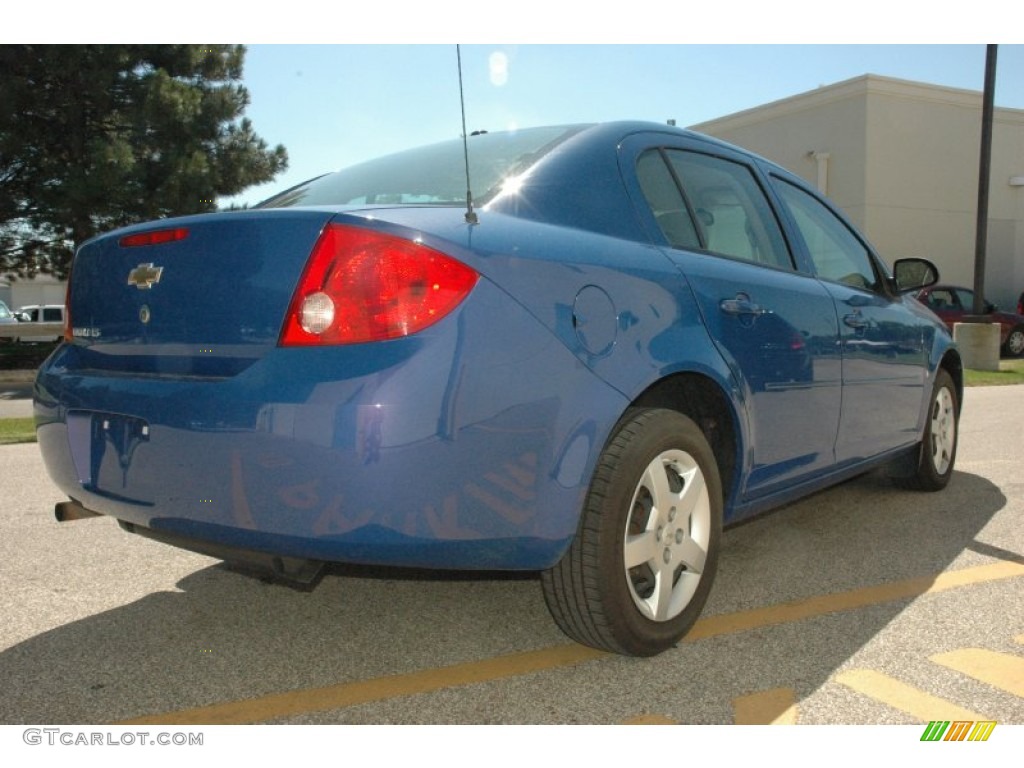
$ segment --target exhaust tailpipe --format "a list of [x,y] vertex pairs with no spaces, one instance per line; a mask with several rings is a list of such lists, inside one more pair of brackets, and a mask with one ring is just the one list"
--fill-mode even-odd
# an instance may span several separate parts
[[57,503],[54,510],[55,517],[58,522],[65,522],[84,519],[101,516],[101,514],[90,510],[73,500]]

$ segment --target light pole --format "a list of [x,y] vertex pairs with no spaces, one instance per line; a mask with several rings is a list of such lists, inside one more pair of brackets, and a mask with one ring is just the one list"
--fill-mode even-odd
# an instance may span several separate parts
[[980,316],[984,314],[985,307],[984,292],[985,261],[986,255],[992,133],[997,50],[998,45],[987,45],[982,116],[982,123],[979,176],[974,273],[974,301],[972,310],[973,314]]

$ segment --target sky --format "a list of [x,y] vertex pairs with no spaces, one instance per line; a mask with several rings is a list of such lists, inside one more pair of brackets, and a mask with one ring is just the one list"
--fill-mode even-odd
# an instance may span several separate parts
[[1002,43],[1007,37],[1021,39],[1019,15],[1006,0],[976,0],[940,11],[934,0],[859,0],[853,4],[824,4],[817,0],[719,0],[713,3],[670,0],[598,4],[595,0],[429,0],[380,0],[331,4],[302,0],[271,4],[177,0],[171,5],[147,5],[134,0],[50,0],[46,3],[16,3],[4,9],[0,42],[216,42],[248,45],[243,81],[252,99],[246,113],[261,137],[288,150],[290,168],[271,182],[219,203],[252,204],[309,178],[387,153],[461,135],[456,43],[461,43],[467,129],[471,131],[622,119],[671,120],[684,127],[868,73],[977,91],[983,88],[985,43],[999,43],[996,106],[1024,109],[1024,45]]
[[[684,127],[869,73],[981,92],[984,82],[985,44],[844,45],[660,44],[470,44],[460,46],[467,130],[502,130],[541,125],[632,119],[662,122],[672,119]],[[258,44],[248,46],[243,81],[252,99],[246,113],[259,135],[272,145],[283,144],[289,153],[289,169],[271,182],[220,202],[254,203],[313,176],[392,152],[461,135],[457,50],[455,44]],[[1000,45],[998,51],[996,106],[1024,109],[1024,45]]]

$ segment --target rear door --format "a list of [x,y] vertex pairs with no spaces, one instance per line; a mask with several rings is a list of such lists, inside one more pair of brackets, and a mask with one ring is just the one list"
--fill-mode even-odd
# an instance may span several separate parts
[[841,402],[841,378],[837,320],[832,297],[819,280],[797,271],[789,247],[763,189],[761,177],[742,155],[665,135],[663,145],[639,150],[636,161],[638,180],[652,218],[671,247],[665,251],[686,276],[710,334],[738,381],[745,401],[749,448],[744,460],[748,479],[743,494],[746,500],[768,493],[785,483],[832,469]]

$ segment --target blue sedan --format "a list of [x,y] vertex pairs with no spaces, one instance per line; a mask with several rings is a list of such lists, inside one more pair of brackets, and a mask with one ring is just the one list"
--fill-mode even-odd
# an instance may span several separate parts
[[72,267],[66,339],[39,371],[34,396],[38,441],[49,472],[69,500],[57,505],[58,520],[112,515],[125,530],[265,571],[294,584],[313,584],[326,563],[342,562],[439,568],[541,570],[544,597],[558,626],[580,643],[625,654],[652,655],[674,645],[696,621],[712,585],[724,526],[884,464],[900,485],[928,491],[943,489],[953,473],[963,379],[960,359],[942,322],[909,295],[939,279],[933,264],[903,259],[890,271],[837,209],[799,178],[736,147],[657,123],[615,123],[488,133],[396,154],[311,180],[250,209],[141,224],[81,244]]

